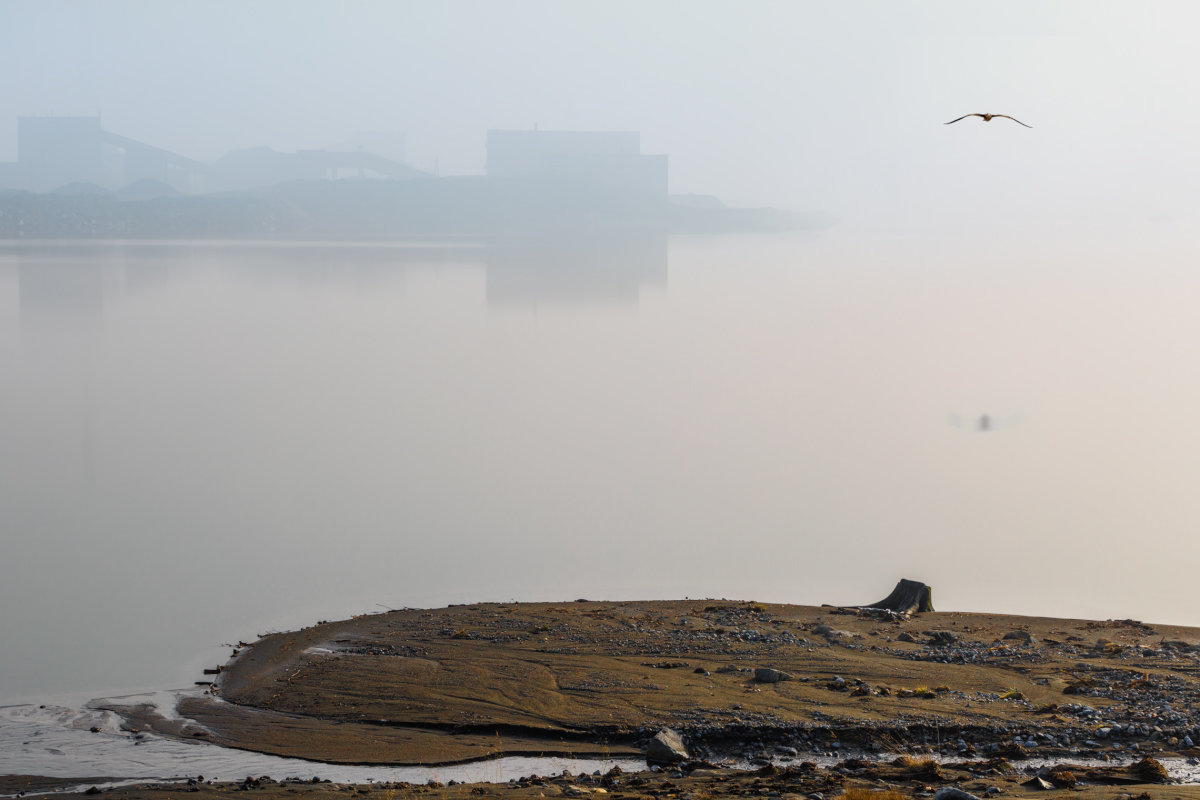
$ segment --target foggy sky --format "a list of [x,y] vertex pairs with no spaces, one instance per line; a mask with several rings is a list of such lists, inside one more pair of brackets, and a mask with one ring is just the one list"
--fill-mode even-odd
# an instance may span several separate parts
[[[1193,143],[1200,110],[1194,99],[1200,59],[1192,41],[1200,7],[1188,2],[810,2],[470,1],[333,3],[314,0],[260,0],[256,2],[0,0],[0,160],[15,160],[17,115],[101,115],[106,129],[206,161],[239,147],[267,145],[283,151],[332,145],[357,131],[405,131],[411,164],[450,175],[482,172],[486,129],[640,130],[645,152],[670,154],[672,192],[716,194],[730,203],[831,211],[846,221],[869,218],[943,219],[982,215],[1044,220],[1107,216],[1153,218],[1191,212],[1200,156]],[[943,123],[966,112],[1010,113],[1035,127],[1028,130],[1004,121]]]

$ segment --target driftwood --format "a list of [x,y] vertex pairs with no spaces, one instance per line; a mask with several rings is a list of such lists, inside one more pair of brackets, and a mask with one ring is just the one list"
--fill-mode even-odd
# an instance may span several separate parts
[[876,603],[863,607],[883,609],[900,614],[934,612],[931,599],[931,588],[922,582],[905,579],[901,579],[891,593],[884,599]]

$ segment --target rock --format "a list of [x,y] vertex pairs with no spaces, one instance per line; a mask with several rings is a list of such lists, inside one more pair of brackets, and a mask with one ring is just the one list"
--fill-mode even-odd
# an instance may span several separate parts
[[942,787],[933,796],[933,800],[981,800],[977,796],[956,787]]
[[1145,757],[1140,761],[1130,766],[1129,771],[1137,777],[1146,782],[1151,783],[1168,783],[1170,779],[1166,770],[1159,761],[1151,757]]
[[1009,640],[1020,641],[1026,643],[1031,643],[1033,640],[1033,636],[1028,631],[1022,630],[1015,630],[1005,634],[1002,638],[1004,640]]
[[951,631],[941,630],[933,630],[924,632],[929,638],[929,645],[946,645],[951,644],[958,640],[958,636]]
[[755,669],[754,676],[754,680],[761,683],[776,683],[782,681],[790,680],[794,677],[791,674],[771,668],[760,667]]
[[902,632],[896,637],[897,641],[905,642],[910,643],[917,643],[916,638],[911,634],[907,632]]
[[1039,776],[1035,776],[1020,784],[1023,786],[1045,790],[1049,790],[1054,788],[1053,784]]
[[690,756],[679,732],[668,728],[660,731],[648,742],[646,753],[646,759],[649,764],[670,764],[682,761],[688,760]]

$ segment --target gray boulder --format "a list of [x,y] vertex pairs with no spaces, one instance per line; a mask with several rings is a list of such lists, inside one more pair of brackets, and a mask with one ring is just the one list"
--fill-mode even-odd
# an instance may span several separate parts
[[956,787],[943,787],[936,792],[933,796],[933,800],[981,800],[977,796]]
[[787,680],[790,680],[794,677],[789,673],[771,668],[760,667],[755,669],[754,681],[764,683],[774,683]]
[[684,744],[681,734],[673,729],[662,729],[648,743],[646,753],[646,759],[648,763],[669,764],[687,760],[690,756]]

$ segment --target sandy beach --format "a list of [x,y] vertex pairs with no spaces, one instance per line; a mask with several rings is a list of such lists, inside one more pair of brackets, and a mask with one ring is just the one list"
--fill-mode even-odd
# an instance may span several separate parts
[[[272,635],[234,648],[230,660],[196,679],[211,682],[203,694],[182,700],[178,718],[166,719],[149,706],[121,708],[127,727],[263,753],[341,764],[444,765],[518,755],[644,758],[657,733],[678,731],[683,750],[655,759],[655,772],[474,785],[468,793],[513,798],[600,793],[628,796],[822,795],[856,789],[924,796],[943,786],[1007,796],[1068,792],[1097,798],[1193,796],[1198,787],[1171,785],[1154,758],[1183,763],[1200,755],[1200,712],[1193,706],[1200,669],[1200,629],[1123,620],[1072,620],[954,612],[902,615],[871,609],[782,605],[722,600],[481,604],[389,611]],[[465,785],[340,786],[272,781],[263,776],[252,785],[209,784],[121,787],[106,791],[125,797],[155,797],[180,789],[214,795],[251,789],[269,794],[373,793],[462,795]],[[59,790],[70,782],[9,776],[6,793]]]
[[778,747],[785,753],[856,751],[974,756],[1114,758],[1143,754],[1192,754],[1200,722],[1192,703],[1200,669],[1200,630],[1123,620],[1093,621],[945,612],[899,616],[858,609],[701,600],[691,601],[482,604],[385,612],[269,636],[237,649],[205,696],[182,702],[183,720],[166,721],[148,714],[140,723],[168,736],[201,737],[227,746],[338,763],[441,764],[521,754],[638,755],[658,729],[673,728],[702,756],[753,758]]

